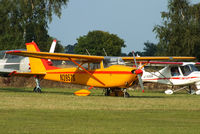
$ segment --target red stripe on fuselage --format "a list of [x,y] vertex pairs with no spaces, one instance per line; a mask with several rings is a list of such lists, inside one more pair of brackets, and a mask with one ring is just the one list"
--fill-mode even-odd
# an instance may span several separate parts
[[[131,72],[125,71],[89,71],[90,73],[95,74],[133,74]],[[62,73],[76,74],[83,74],[87,73],[83,71],[78,71],[76,72],[47,72],[47,74],[62,74],[60,73],[64,74]]]

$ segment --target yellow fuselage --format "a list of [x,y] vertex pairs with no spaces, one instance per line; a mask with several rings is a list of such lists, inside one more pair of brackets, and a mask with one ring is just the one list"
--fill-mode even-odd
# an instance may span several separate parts
[[121,65],[113,65],[107,68],[92,70],[88,70],[91,74],[101,81],[102,82],[97,81],[96,79],[86,72],[85,71],[78,68],[66,68],[62,69],[50,70],[46,71],[46,75],[42,78],[44,79],[58,81],[69,83],[85,85],[89,86],[100,87],[106,87],[104,88],[112,87],[116,87],[125,88],[131,86],[134,80],[135,81],[137,76],[130,71],[135,70],[135,68]]

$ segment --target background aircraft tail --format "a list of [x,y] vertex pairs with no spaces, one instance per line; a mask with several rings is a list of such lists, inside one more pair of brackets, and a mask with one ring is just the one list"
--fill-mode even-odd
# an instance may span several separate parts
[[[48,64],[48,60],[36,58],[29,57],[30,66],[31,70],[32,73],[37,72],[46,72],[46,70],[57,69],[57,68],[52,66]],[[32,43],[26,43],[26,45],[27,51],[32,52],[40,52],[40,50],[35,42],[30,42]]]

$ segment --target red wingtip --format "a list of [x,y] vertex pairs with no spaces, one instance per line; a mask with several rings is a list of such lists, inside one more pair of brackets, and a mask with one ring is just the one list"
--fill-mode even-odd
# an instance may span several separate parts
[[15,53],[20,53],[22,51],[18,50],[14,50],[12,51],[7,51],[6,54]]

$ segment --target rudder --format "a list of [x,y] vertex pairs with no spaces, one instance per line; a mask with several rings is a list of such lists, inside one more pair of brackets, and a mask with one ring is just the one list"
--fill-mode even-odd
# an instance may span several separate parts
[[[29,59],[31,71],[31,72],[35,73],[33,72],[46,72],[45,64],[46,64],[44,59],[35,58],[29,57]],[[40,52],[40,50],[35,42],[30,42],[32,43],[26,43],[26,47],[28,52]]]

